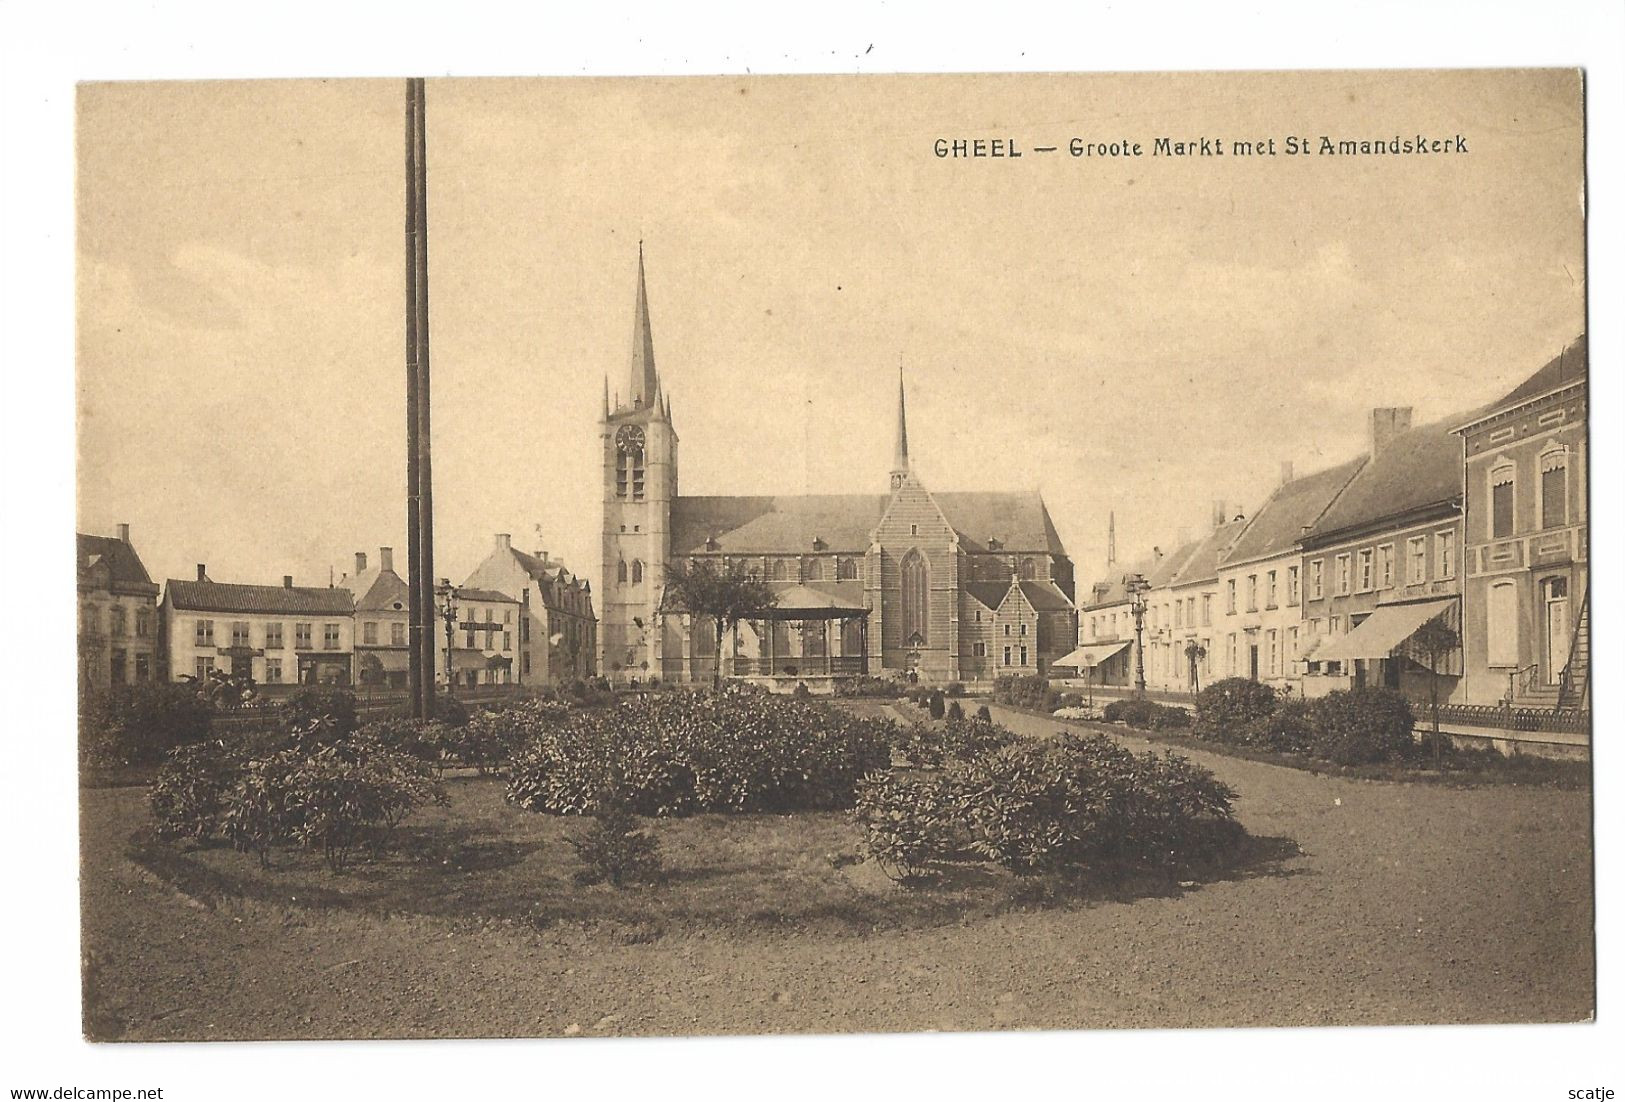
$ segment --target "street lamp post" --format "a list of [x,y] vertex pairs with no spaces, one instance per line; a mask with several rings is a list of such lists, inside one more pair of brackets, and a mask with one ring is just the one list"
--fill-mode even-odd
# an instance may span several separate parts
[[454,684],[453,667],[453,645],[457,611],[456,599],[460,596],[460,591],[450,583],[449,579],[443,577],[435,590],[438,601],[438,610],[444,622],[445,627],[446,647],[445,665],[448,697],[453,695]]
[[1146,685],[1144,669],[1143,646],[1144,619],[1146,611],[1146,593],[1150,587],[1143,574],[1136,573],[1125,576],[1124,585],[1130,596],[1132,613],[1134,618],[1135,642],[1135,665],[1136,695],[1143,699],[1146,694]]

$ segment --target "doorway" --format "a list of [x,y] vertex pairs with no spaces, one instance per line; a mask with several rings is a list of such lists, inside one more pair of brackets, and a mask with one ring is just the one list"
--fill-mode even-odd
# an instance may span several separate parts
[[1251,644],[1248,648],[1249,678],[1255,681],[1259,681],[1259,646],[1255,644]]
[[1558,685],[1570,658],[1571,632],[1568,578],[1556,577],[1541,583],[1545,609],[1546,638],[1545,657],[1545,680],[1548,685]]

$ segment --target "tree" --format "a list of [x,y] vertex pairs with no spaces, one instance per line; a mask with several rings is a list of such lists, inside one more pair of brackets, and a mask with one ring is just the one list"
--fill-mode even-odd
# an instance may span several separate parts
[[776,606],[778,598],[772,588],[753,573],[747,573],[740,565],[730,564],[719,570],[713,562],[702,560],[687,565],[676,563],[667,566],[663,602],[666,611],[679,610],[695,617],[710,618],[715,629],[713,688],[720,687],[722,645],[725,634],[741,621],[758,617]]
[[1448,658],[1459,650],[1461,643],[1459,633],[1444,621],[1442,614],[1425,623],[1409,639],[1407,650],[1412,658],[1427,669],[1430,675],[1430,703],[1434,765],[1438,767],[1442,753],[1442,745],[1438,713],[1438,685],[1441,667]]
[[1200,691],[1199,674],[1199,663],[1206,657],[1207,651],[1197,640],[1191,640],[1186,645],[1184,653],[1189,665],[1189,670],[1193,693]]

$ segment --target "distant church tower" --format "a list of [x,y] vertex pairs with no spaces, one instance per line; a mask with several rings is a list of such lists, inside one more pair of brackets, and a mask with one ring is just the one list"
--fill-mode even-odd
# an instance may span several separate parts
[[663,393],[655,362],[642,245],[640,241],[632,344],[624,400],[618,393],[612,408],[607,377],[600,428],[603,469],[602,585],[599,597],[601,669],[605,674],[644,678],[661,674],[661,649],[656,611],[670,551],[672,503],[677,494],[678,438],[672,425],[669,397]]

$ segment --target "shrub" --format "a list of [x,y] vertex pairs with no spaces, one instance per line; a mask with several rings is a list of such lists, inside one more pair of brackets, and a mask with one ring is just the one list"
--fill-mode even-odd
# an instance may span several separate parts
[[418,720],[399,715],[394,715],[366,723],[360,730],[362,736],[380,745],[415,758],[443,771],[450,753],[450,730],[438,720]]
[[1131,866],[1164,866],[1206,857],[1238,835],[1230,806],[1235,794],[1209,772],[1176,755],[1134,754],[1104,735],[1080,736],[1064,733],[1049,741],[1020,740],[992,753],[978,755],[958,769],[952,779],[973,850],[1013,871],[1024,873],[1083,868],[1117,870]]
[[804,681],[798,681],[797,685],[792,695],[799,700],[806,700],[811,698],[812,694],[809,688]]
[[985,704],[979,705],[975,714],[976,719],[983,722],[992,723],[992,718],[989,706]]
[[348,735],[359,727],[356,696],[347,689],[316,686],[305,686],[293,693],[286,701],[284,714],[290,729],[306,727],[313,721],[324,717],[332,721],[340,737]]
[[461,699],[446,693],[440,693],[435,697],[433,716],[436,721],[448,727],[461,728],[469,722],[470,714],[468,707]]
[[959,700],[949,700],[946,711],[945,716],[948,720],[958,721],[964,719],[964,713],[963,708]]
[[204,742],[176,748],[159,771],[149,792],[149,801],[160,837],[205,840],[217,831],[227,797],[235,786],[242,769],[242,762],[220,742]]
[[288,809],[297,812],[283,823],[294,839],[310,847],[319,846],[332,872],[343,871],[354,848],[363,845],[374,852],[382,848],[388,833],[416,807],[428,801],[444,802],[444,795],[424,762],[362,738],[325,744],[307,756],[302,754],[285,774]]
[[1342,765],[1400,760],[1412,754],[1417,747],[1413,739],[1414,716],[1408,702],[1397,693],[1380,687],[1330,693],[1313,703],[1313,754]]
[[1046,678],[1035,675],[1001,675],[995,679],[993,697],[995,702],[1023,708],[1048,711],[1053,711],[1055,694]]
[[1247,741],[1251,727],[1274,712],[1277,702],[1276,692],[1269,686],[1246,678],[1232,677],[1214,683],[1198,693],[1195,702],[1196,714],[1193,733],[1199,737],[1219,742],[1236,743]]
[[953,698],[959,698],[965,696],[965,687],[961,682],[955,681],[950,683],[946,688],[946,696]]
[[1280,701],[1274,711],[1249,725],[1244,734],[1245,740],[1252,745],[1283,752],[1303,753],[1311,751],[1314,738],[1313,705],[1309,702],[1299,698]]
[[853,677],[839,678],[835,684],[835,695],[842,697],[861,698],[865,697],[882,698],[899,698],[907,695],[907,686],[898,679],[892,678],[883,678],[870,675],[862,675]]
[[1141,729],[1158,729],[1181,728],[1190,726],[1190,715],[1184,709],[1141,699],[1126,699],[1109,702],[1102,711],[1102,717],[1106,722],[1121,723]]
[[778,811],[851,807],[859,777],[888,766],[895,723],[856,715],[814,701],[775,696],[681,694],[640,699],[602,710],[517,708],[499,717],[525,729],[509,770],[508,800],[526,809],[561,814],[588,814],[608,792],[638,815],[680,815],[711,811]]
[[927,699],[928,712],[933,719],[945,719],[945,702],[944,695],[939,689],[930,693]]
[[158,763],[174,748],[204,742],[211,733],[213,709],[190,685],[161,682],[147,682],[89,695],[81,703],[82,748],[87,759],[109,764],[130,765]]
[[639,829],[637,820],[630,811],[610,798],[611,802],[596,812],[593,826],[583,834],[566,836],[565,841],[574,848],[578,860],[584,867],[573,878],[584,886],[605,882],[618,889],[628,882],[651,882],[657,879],[662,867],[657,839]]
[[898,748],[910,764],[923,768],[938,768],[951,761],[961,761],[1005,747],[1020,738],[1015,733],[988,720],[979,718],[968,721],[961,719],[948,721],[940,729],[917,722],[897,741]]
[[917,779],[897,778],[881,772],[865,776],[858,784],[854,817],[864,833],[859,847],[889,878],[903,883],[917,880],[926,870],[929,862],[951,855],[959,847],[957,819],[950,786],[940,778]]

